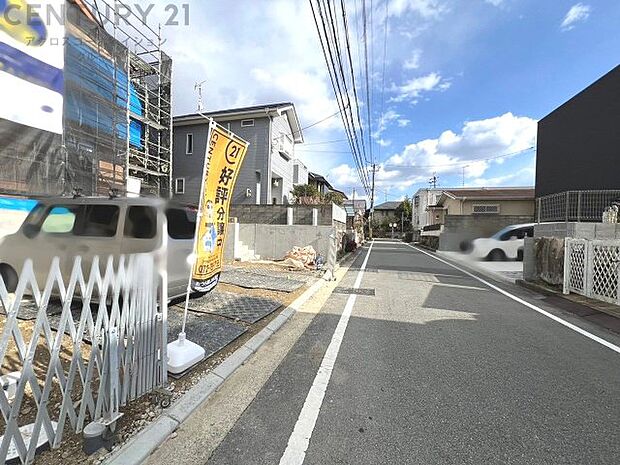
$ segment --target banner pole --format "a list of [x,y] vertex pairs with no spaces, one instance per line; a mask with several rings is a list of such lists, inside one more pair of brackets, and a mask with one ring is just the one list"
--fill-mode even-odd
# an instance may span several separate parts
[[208,158],[209,150],[209,142],[211,138],[212,129],[215,124],[213,119],[205,117],[209,120],[208,131],[206,141],[204,160],[201,181],[201,186],[196,223],[194,234],[194,238],[192,250],[192,263],[190,268],[186,292],[182,328],[179,338],[181,342],[185,340],[185,332],[188,313],[189,297],[190,297],[192,276],[197,256],[198,238],[199,229],[203,214],[203,204],[205,187],[206,175],[208,170],[208,166],[210,162]]

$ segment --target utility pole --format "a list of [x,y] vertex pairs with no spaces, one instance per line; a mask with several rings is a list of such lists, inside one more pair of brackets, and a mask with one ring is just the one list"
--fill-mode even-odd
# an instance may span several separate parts
[[369,238],[372,239],[373,237],[372,225],[372,221],[374,217],[374,208],[375,186],[375,180],[376,164],[372,164],[372,172],[371,195],[371,199],[369,219]]

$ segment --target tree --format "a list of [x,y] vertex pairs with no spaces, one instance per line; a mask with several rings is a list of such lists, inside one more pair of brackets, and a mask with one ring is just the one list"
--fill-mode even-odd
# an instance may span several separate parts
[[333,203],[341,207],[344,203],[344,196],[342,193],[338,192],[329,192],[323,196],[323,199],[324,203]]
[[297,185],[293,187],[292,194],[297,204],[316,204],[320,203],[320,194],[318,190],[315,186],[307,184]]
[[399,226],[402,218],[404,224],[403,231],[410,229],[411,225],[412,217],[412,203],[410,199],[406,196],[402,203],[396,208],[396,216],[398,220]]

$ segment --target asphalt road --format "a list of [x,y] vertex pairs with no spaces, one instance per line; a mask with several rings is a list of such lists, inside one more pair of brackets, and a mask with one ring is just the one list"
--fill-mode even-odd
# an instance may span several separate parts
[[[356,281],[364,295],[333,293],[207,461],[211,464],[563,464],[620,464],[620,353],[502,294],[473,277],[404,244],[375,242],[371,251],[360,254],[339,287],[355,287]],[[620,346],[619,338],[537,299],[536,295],[510,285],[493,283],[506,291],[611,343]],[[359,272],[366,258],[366,269],[361,278]]]

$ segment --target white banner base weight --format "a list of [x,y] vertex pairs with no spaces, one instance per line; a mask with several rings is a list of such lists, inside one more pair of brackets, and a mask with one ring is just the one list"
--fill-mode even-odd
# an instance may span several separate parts
[[172,342],[167,345],[168,361],[168,371],[173,374],[181,373],[203,360],[205,356],[205,351],[201,346],[186,339],[186,335],[182,331],[179,335],[177,340]]

